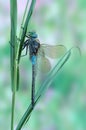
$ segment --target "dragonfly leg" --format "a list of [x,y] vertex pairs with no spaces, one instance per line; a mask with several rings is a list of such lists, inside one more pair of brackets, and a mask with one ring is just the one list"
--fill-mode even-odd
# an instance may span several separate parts
[[[27,55],[28,50],[28,46],[26,46],[26,53],[23,55],[20,56],[23,57]],[[17,58],[16,60],[18,60]]]
[[21,55],[21,57],[23,57],[27,55],[28,51],[28,46],[26,46],[26,51],[24,55]]

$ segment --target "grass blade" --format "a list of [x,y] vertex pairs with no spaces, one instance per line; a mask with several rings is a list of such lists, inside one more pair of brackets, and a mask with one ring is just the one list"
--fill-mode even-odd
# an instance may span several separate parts
[[[69,50],[59,61],[56,65],[51,71],[47,77],[47,78],[44,82],[40,87],[36,94],[35,99],[35,101],[34,108],[36,104],[45,91],[50,85],[54,79],[56,75],[57,75],[59,71],[68,60],[71,54],[71,50]],[[28,108],[21,119],[16,129],[16,130],[20,130],[25,123],[27,122],[31,115],[31,113],[33,110],[34,109],[31,104],[30,104]]]
[[[26,124],[29,119],[31,115],[31,111],[32,112],[34,108],[33,109],[32,105],[31,103],[22,117],[18,125],[17,124],[16,130],[21,130],[21,129],[24,125],[25,124]],[[35,105],[39,98],[35,101],[34,105],[35,107]]]
[[41,94],[42,96],[43,94],[50,85],[54,80],[55,76],[57,75],[59,71],[64,65],[68,60],[69,59],[71,55],[71,51],[74,49],[76,49],[80,52],[78,53],[81,54],[80,48],[76,46],[77,47],[73,47],[67,51],[63,57],[61,58],[60,59],[58,62],[55,66],[50,72],[47,76],[46,79],[40,87],[37,92],[36,95],[35,99],[37,100],[40,96],[41,98]]
[[[17,37],[16,39],[17,34],[16,36],[17,28],[17,0],[10,0],[10,9],[11,23],[11,27],[10,42],[11,46],[9,47],[11,47],[10,51],[11,57],[11,79],[12,93],[13,91],[12,98],[12,107],[11,122],[11,130],[15,129],[14,128],[14,112],[15,102],[15,98],[16,90],[18,90],[19,86],[19,61],[21,54],[22,48],[23,42],[24,44],[24,40],[26,33],[28,24],[32,14],[34,8],[35,2],[37,0],[32,0],[30,8],[28,11],[28,12],[25,22],[24,26],[24,30],[22,32],[21,37],[21,41],[20,46],[18,46]],[[24,13],[23,21],[24,23],[25,15]],[[26,7],[25,14],[27,9],[27,4]]]
[[27,13],[29,2],[29,0],[27,0],[27,1],[24,13],[21,25],[22,27],[24,25],[25,19]]
[[47,76],[45,80],[41,86],[39,88],[36,94],[36,101],[42,94],[43,96],[43,94],[50,85],[54,80],[55,76],[57,75],[60,70],[68,60],[70,58],[71,54],[71,50],[69,50],[58,62],[55,66],[50,72]]
[[[23,29],[22,30],[21,36],[18,38],[21,39],[18,49],[17,55],[18,63],[20,60],[22,49],[22,45],[23,45],[26,34],[28,25],[33,12],[36,0],[32,0],[31,3],[29,10],[28,10],[26,18]],[[26,10],[25,9],[25,11],[26,11]],[[24,15],[25,15],[25,14],[24,13]]]
[[[23,31],[22,27],[24,27],[25,20],[26,16],[28,10],[29,0],[27,0],[27,1],[24,13],[21,24],[20,28],[21,26],[20,30],[19,37],[19,39],[21,39],[22,31]],[[19,42],[18,40],[18,46],[19,44],[20,40]]]
[[11,81],[12,95],[12,109],[11,113],[12,111],[11,116],[11,130],[14,130],[14,115],[15,101],[15,96],[18,85],[19,76],[18,72],[19,74],[17,63],[16,61],[15,63],[16,59],[15,61],[16,58],[17,44],[16,34],[17,30],[17,0],[10,0],[10,13],[11,25],[10,40],[10,45],[11,43],[10,48],[10,54],[11,58],[10,56],[11,61],[10,59],[11,65]]
[[15,64],[16,50],[17,43],[16,39],[17,25],[17,1],[15,0],[10,0],[10,11],[11,25],[10,41],[10,45],[11,43],[10,48],[11,63],[11,80],[12,86],[11,84],[12,88],[12,91],[15,91],[16,90],[16,86],[14,85],[15,83],[14,84],[15,81],[14,80],[15,76],[14,78],[15,73],[14,75],[15,71]]

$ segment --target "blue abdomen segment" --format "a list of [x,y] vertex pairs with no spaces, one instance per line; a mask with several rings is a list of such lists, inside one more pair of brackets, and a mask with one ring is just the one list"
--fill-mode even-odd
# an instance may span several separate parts
[[31,59],[32,65],[35,65],[37,60],[37,58],[34,54],[32,57],[31,55]]

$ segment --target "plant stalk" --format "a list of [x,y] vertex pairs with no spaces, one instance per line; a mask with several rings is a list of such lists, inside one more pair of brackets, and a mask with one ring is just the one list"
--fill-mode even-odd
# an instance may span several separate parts
[[11,130],[14,130],[14,116],[15,104],[15,92],[13,92],[12,95],[12,109],[11,113],[12,111],[11,116]]
[[18,86],[18,79],[19,81],[18,72],[18,68],[16,60],[17,45],[16,33],[17,35],[16,31],[17,33],[17,0],[10,0],[10,17],[11,23],[10,38],[10,57],[11,71],[11,81],[12,95],[12,102],[11,117],[11,130],[14,130],[14,118],[15,104],[15,97]]

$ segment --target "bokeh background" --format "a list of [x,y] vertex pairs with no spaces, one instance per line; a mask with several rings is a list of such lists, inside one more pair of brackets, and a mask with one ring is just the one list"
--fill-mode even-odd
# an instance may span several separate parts
[[[72,53],[70,58],[56,77],[54,81],[46,92],[43,96],[33,112],[31,117],[29,121],[22,130],[80,130],[86,130],[86,0],[37,0],[34,12],[29,25],[28,29],[29,31],[34,30],[38,33],[39,38],[42,43],[53,44],[63,44],[69,49],[74,46],[80,47],[82,53],[81,58],[77,49],[73,49]],[[12,91],[11,93],[10,70],[10,47],[9,43],[10,35],[10,0],[0,0],[0,130],[10,130],[11,104],[11,99]],[[20,69],[20,89],[17,93],[16,101],[15,122],[15,128],[18,122],[22,115],[24,113],[30,102],[31,80],[31,64],[27,55],[26,57],[21,59]],[[18,0],[18,28],[17,32],[19,33],[20,26],[25,6],[27,0]]]

